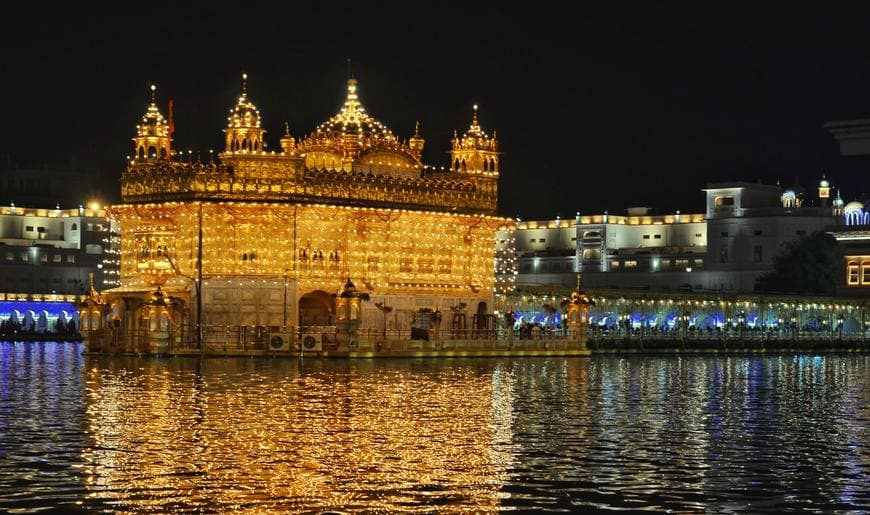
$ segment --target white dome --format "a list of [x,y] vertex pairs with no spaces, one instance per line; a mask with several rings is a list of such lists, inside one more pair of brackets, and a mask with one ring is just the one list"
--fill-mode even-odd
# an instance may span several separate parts
[[856,201],[852,201],[845,205],[843,209],[843,213],[858,212],[862,212],[864,208],[863,203]]

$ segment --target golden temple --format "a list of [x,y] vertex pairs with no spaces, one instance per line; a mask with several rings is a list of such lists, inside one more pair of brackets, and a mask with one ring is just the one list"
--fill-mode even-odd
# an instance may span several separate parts
[[497,138],[481,129],[475,105],[471,125],[461,138],[454,131],[448,171],[424,165],[421,158],[425,142],[418,124],[412,137],[405,142],[367,112],[360,101],[356,79],[348,79],[346,100],[338,113],[297,141],[285,126],[278,151],[269,151],[260,113],[248,94],[247,75],[243,75],[241,91],[224,128],[226,146],[217,163],[183,162],[171,148],[173,128],[159,110],[153,85],[149,104],[133,138],[134,150],[121,177],[122,204],[110,207],[110,216],[121,224],[121,286],[103,293],[107,326],[127,337],[112,337],[130,349],[147,331],[164,334],[168,343],[201,340],[203,328],[237,331],[239,327],[266,328],[276,331],[313,326],[333,326],[345,316],[334,301],[342,285],[353,281],[362,294],[394,308],[388,321],[372,303],[362,303],[350,317],[359,321],[360,329],[409,331],[420,308],[442,311],[468,306],[468,321],[481,324],[493,313],[495,230],[509,228],[512,222],[496,215],[500,155]]

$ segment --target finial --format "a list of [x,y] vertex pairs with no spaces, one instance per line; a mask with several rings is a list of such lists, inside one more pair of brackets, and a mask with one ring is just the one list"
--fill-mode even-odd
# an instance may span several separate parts
[[285,132],[285,136],[290,136],[289,129],[289,125],[287,121],[286,120],[284,124]]
[[151,84],[150,88],[151,94],[151,102],[152,104],[156,104],[156,91],[157,87],[155,84]]
[[247,81],[248,77],[247,73],[242,72],[242,95],[246,95],[247,91]]
[[579,272],[577,272],[577,291],[579,292],[581,289],[581,273]]
[[457,129],[454,129],[453,137],[454,139],[458,139],[458,136]]
[[420,123],[421,122],[417,121],[415,123],[415,133],[414,137],[419,138],[420,136]]
[[94,290],[94,274],[93,272],[89,272],[88,276],[89,280],[89,290]]
[[478,105],[474,103],[473,108],[473,117],[472,126],[477,126],[479,125],[478,120]]

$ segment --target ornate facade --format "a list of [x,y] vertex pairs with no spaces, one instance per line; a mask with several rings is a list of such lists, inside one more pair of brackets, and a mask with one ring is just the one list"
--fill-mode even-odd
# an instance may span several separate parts
[[110,208],[121,227],[121,286],[105,294],[111,326],[122,332],[164,331],[169,341],[183,341],[192,327],[253,327],[332,326],[336,319],[333,296],[349,278],[366,294],[396,308],[388,321],[369,302],[362,305],[362,328],[409,330],[415,312],[421,308],[444,309],[459,305],[469,306],[468,318],[493,312],[495,232],[510,222],[496,216],[499,144],[481,129],[475,108],[472,124],[463,138],[453,137],[450,171],[437,171],[421,162],[424,140],[418,128],[406,143],[366,112],[359,99],[357,80],[348,80],[347,99],[339,112],[306,136],[294,139],[286,125],[279,151],[268,152],[260,114],[247,92],[247,76],[243,76],[242,90],[229,115],[219,164],[182,162],[171,151],[171,128],[159,111],[154,93],[134,140],[134,153],[121,177],[123,204]]

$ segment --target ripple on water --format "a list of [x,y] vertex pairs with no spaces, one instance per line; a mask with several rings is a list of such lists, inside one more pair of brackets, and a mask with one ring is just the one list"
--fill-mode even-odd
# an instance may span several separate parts
[[870,511],[869,358],[860,355],[691,357],[344,361],[257,359],[170,359],[82,357],[80,344],[0,344],[0,511],[306,511],[324,513],[532,510],[573,511],[606,509],[626,511]]

